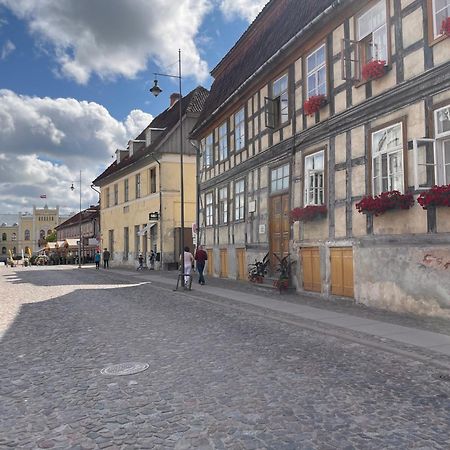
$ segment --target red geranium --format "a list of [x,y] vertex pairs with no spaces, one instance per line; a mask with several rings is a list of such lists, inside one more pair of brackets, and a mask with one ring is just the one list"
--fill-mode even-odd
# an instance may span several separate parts
[[385,66],[387,61],[381,60],[372,60],[363,65],[362,70],[362,76],[364,80],[368,80],[380,78],[384,75],[386,70]]
[[442,23],[440,33],[447,36],[450,36],[450,17],[448,17],[442,21]]
[[304,113],[308,115],[312,115],[318,111],[319,111],[321,107],[325,105],[327,102],[325,95],[321,94],[319,95],[311,96],[308,100],[304,102]]
[[414,199],[412,193],[402,194],[398,191],[394,190],[395,191],[384,192],[374,197],[370,196],[365,196],[355,205],[358,212],[366,214],[373,214],[377,216],[384,214],[386,211],[394,209],[410,209],[414,203]]
[[450,183],[449,185],[439,186],[434,186],[430,189],[421,193],[417,200],[425,211],[429,207],[445,206],[450,207]]
[[310,221],[322,216],[323,216],[327,213],[327,209],[325,205],[309,205],[301,209],[298,207],[293,209],[290,213],[290,218],[292,222],[299,221]]

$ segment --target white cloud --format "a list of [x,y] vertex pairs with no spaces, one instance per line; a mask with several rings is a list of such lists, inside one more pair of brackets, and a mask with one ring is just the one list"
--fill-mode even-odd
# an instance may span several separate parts
[[266,3],[268,3],[268,0],[221,0],[219,6],[222,12],[227,19],[231,20],[236,17],[239,17],[249,22],[249,23],[253,21],[257,15],[263,8]]
[[0,0],[0,4],[6,5],[17,17],[28,22],[30,31],[39,39],[51,45],[62,75],[72,78],[78,83],[85,84],[94,73],[103,78],[113,78],[119,76],[133,78],[141,71],[145,70],[150,59],[154,60],[165,70],[173,70],[172,64],[177,62],[177,49],[182,48],[183,66],[183,73],[195,77],[200,83],[208,77],[207,64],[201,57],[194,41],[204,17],[212,9],[211,0],[179,0],[175,3],[164,0],[135,0],[131,1],[117,0]]
[[16,47],[12,41],[9,40],[8,39],[2,47],[0,53],[0,60],[3,60],[7,58],[16,48]]
[[111,157],[117,147],[124,148],[129,139],[137,136],[152,120],[152,116],[139,110],[133,110],[123,122],[115,120],[104,107],[96,103],[66,98],[43,98],[18,95],[10,90],[0,90],[0,181],[0,211],[7,212],[29,209],[34,203],[39,202],[39,195],[45,193],[49,204],[64,206],[71,210],[76,210],[79,192],[69,191],[71,181],[78,179],[78,171],[82,169],[83,185],[83,202],[84,206],[97,202],[97,196],[89,187],[92,180],[97,176],[113,161]]

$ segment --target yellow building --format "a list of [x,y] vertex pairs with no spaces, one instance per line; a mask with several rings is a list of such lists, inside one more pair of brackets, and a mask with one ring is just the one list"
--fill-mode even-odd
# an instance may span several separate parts
[[[92,183],[101,189],[100,201],[101,239],[102,248],[106,248],[111,252],[112,265],[135,265],[139,253],[143,252],[146,262],[151,249],[157,254],[158,267],[171,267],[178,260],[179,248],[179,235],[181,228],[180,179],[180,136],[178,95],[172,94],[169,108],[155,118],[145,130],[135,139],[130,141],[127,150],[116,150],[116,160]],[[192,224],[196,222],[196,167],[197,151],[187,137],[198,118],[208,93],[203,87],[198,87],[181,99],[184,164],[185,244],[192,247]]]

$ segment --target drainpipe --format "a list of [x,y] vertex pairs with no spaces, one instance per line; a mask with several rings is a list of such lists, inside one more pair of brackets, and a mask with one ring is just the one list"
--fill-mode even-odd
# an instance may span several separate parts
[[190,144],[196,149],[196,217],[197,239],[197,243],[196,248],[201,244],[200,239],[200,161],[201,153],[200,148],[197,144],[196,141],[190,140]]

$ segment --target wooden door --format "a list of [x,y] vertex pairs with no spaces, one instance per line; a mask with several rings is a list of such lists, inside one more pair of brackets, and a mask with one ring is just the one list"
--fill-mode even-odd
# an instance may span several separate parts
[[220,277],[225,278],[229,277],[228,276],[228,260],[227,249],[220,249]]
[[213,250],[211,249],[207,249],[208,261],[207,259],[206,265],[207,263],[206,269],[207,267],[207,274],[211,276],[215,275],[214,274],[214,269]]
[[316,247],[312,248],[302,248],[300,252],[301,253],[301,257],[303,272],[303,286],[304,290],[308,291],[321,292],[321,283],[320,260],[320,255],[319,248]]
[[282,195],[276,196],[270,198],[269,223],[269,246],[270,250],[271,272],[274,273],[278,265],[278,261],[274,254],[275,253],[281,258],[288,255],[289,251],[290,224],[289,219],[289,197],[287,193]]
[[352,297],[354,296],[353,264],[353,253],[352,248],[333,248],[330,250],[331,258],[331,294]]
[[241,280],[246,280],[247,278],[246,261],[246,257],[245,250],[246,249],[242,248],[240,249],[236,249],[237,269],[238,269],[237,274],[237,278]]

